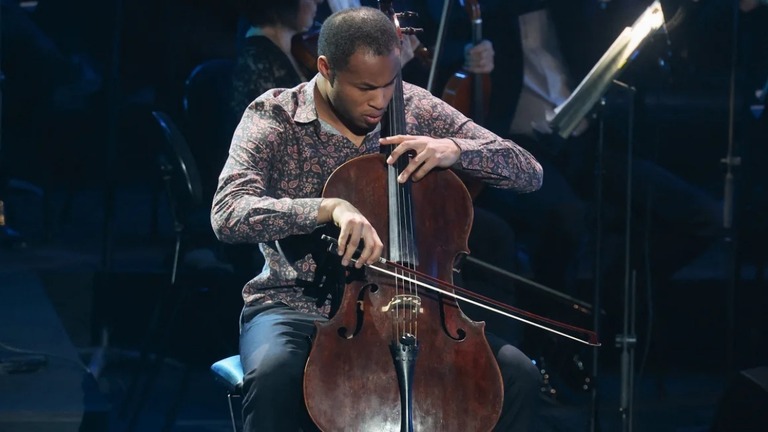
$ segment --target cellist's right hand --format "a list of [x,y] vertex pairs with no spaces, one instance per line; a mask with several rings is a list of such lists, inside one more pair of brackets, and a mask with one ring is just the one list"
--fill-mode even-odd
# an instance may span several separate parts
[[318,215],[318,224],[332,222],[340,228],[340,232],[338,240],[338,252],[342,259],[342,265],[347,266],[360,245],[360,241],[363,240],[363,247],[360,256],[356,259],[355,267],[360,268],[365,264],[375,264],[381,256],[383,249],[383,244],[375,229],[365,217],[350,202],[336,198],[325,198],[321,203]]

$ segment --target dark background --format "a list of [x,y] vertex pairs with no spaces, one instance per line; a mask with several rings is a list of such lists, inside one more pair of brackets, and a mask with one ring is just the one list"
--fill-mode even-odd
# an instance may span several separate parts
[[[163,139],[151,111],[168,112],[193,146],[207,132],[204,124],[187,122],[183,105],[185,81],[195,66],[207,60],[235,56],[238,20],[232,0],[80,1],[43,0],[24,17],[47,35],[58,58],[34,56],[35,34],[12,32],[15,18],[4,9],[1,69],[3,73],[1,163],[11,182],[4,196],[6,223],[24,238],[4,237],[0,257],[0,293],[14,297],[10,275],[32,275],[29,281],[42,287],[79,355],[87,364],[108,328],[110,360],[97,385],[113,407],[107,414],[110,429],[123,430],[131,416],[117,412],[126,405],[131,380],[141,374],[129,352],[138,352],[151,334],[152,348],[174,360],[164,363],[141,411],[138,430],[158,430],[176,395],[183,395],[175,430],[228,430],[228,417],[224,388],[216,384],[207,369],[211,362],[237,352],[236,328],[241,280],[228,275],[217,258],[186,256],[176,288],[169,288],[174,235],[173,220],[157,161]],[[757,103],[753,93],[768,80],[768,8],[762,7],[748,14],[739,13],[736,63],[732,63],[734,10],[729,0],[664,1],[668,20],[683,5],[688,13],[679,25],[652,39],[619,79],[638,87],[637,154],[650,158],[722,200],[725,183],[725,158],[731,143],[742,164],[735,168],[734,230],[722,236],[736,241],[719,243],[676,276],[674,284],[640,306],[653,309],[653,323],[661,337],[638,342],[637,360],[637,430],[708,431],[726,389],[740,370],[767,365],[765,308],[768,304],[765,280],[766,242],[766,121],[750,115],[749,106]],[[571,17],[571,46],[563,46],[575,77],[585,74],[621,29],[632,22],[648,1],[612,0],[603,5],[598,0],[560,0],[558,12]],[[619,351],[612,343],[623,315],[618,302],[608,308],[601,357],[601,417],[604,430],[618,430]],[[551,430],[580,430],[588,415],[588,397],[560,382],[562,394],[556,415],[577,420]],[[622,99],[609,97],[609,125],[621,130],[626,117]],[[580,283],[587,294],[592,282],[590,262],[584,262]],[[148,327],[157,304],[168,322],[155,328]],[[197,239],[186,230],[184,252],[194,251]],[[730,111],[732,65],[735,75],[734,112]],[[727,301],[730,285],[736,288],[733,309]],[[0,324],[11,329],[18,324],[0,319]],[[733,115],[733,141],[729,133],[729,115]],[[605,287],[616,296],[621,287]],[[184,389],[183,371],[191,377]],[[160,303],[168,292],[172,302]]]

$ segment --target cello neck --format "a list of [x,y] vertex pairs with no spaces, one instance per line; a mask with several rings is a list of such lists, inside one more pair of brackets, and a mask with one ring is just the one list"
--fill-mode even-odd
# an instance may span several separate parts
[[465,8],[470,18],[471,23],[472,37],[472,44],[477,45],[482,39],[482,23],[483,23],[481,15],[480,6],[476,0],[466,0]]
[[[389,252],[392,261],[406,263],[414,268],[418,265],[418,257],[413,222],[411,185],[410,181],[400,184],[397,180],[400,174],[408,165],[411,157],[399,157],[395,164],[388,166],[389,228]],[[381,124],[381,136],[385,137],[406,134],[405,108],[402,75],[400,70],[395,80],[395,89]],[[402,35],[393,10],[391,1],[380,1],[380,10],[389,16],[398,28],[398,33],[402,40]],[[391,145],[381,146],[381,153],[389,155],[392,149]]]

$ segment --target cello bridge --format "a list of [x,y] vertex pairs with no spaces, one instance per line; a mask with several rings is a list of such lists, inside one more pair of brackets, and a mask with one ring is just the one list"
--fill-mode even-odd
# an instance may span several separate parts
[[421,307],[421,300],[419,296],[408,294],[400,294],[402,295],[397,295],[386,305],[381,308],[381,312],[391,312],[395,314],[405,313],[417,314],[424,311]]

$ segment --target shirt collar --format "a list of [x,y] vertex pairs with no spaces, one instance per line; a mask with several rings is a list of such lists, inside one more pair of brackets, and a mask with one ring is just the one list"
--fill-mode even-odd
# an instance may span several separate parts
[[318,119],[317,110],[314,100],[314,90],[316,86],[317,75],[310,80],[300,90],[298,96],[298,105],[294,117],[294,121],[298,123],[308,123]]
[[[298,105],[295,113],[293,119],[296,123],[308,123],[319,120],[316,105],[314,101],[315,94],[314,90],[317,84],[317,79],[318,75],[316,75],[298,90]],[[369,133],[369,136],[380,131],[381,127],[381,123],[379,123],[374,130]]]
[[245,39],[246,38],[257,36],[264,36],[264,34],[261,28],[255,26],[251,26],[248,30],[245,35]]

